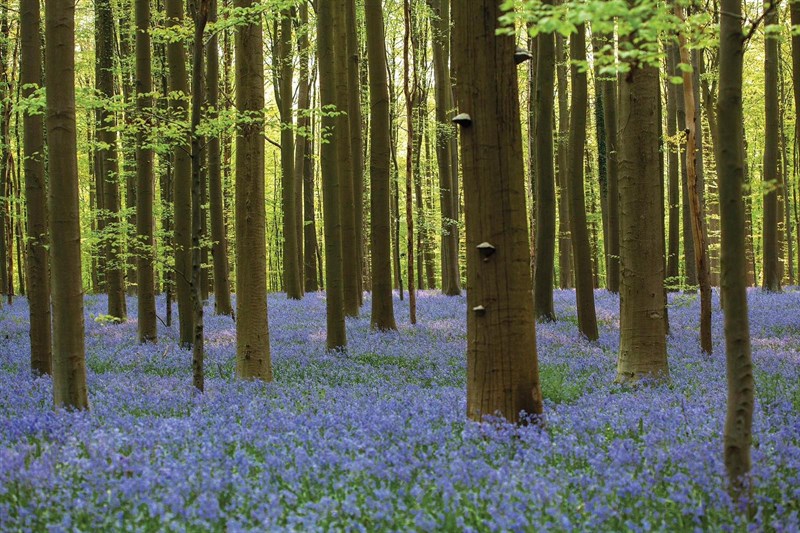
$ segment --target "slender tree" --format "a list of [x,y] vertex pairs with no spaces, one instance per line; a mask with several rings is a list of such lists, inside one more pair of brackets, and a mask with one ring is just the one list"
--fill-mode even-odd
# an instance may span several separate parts
[[45,0],[45,55],[47,94],[47,108],[46,123],[48,134],[49,213],[53,327],[53,392],[55,405],[83,409],[89,408],[85,363],[83,294],[82,281],[75,100],[75,3],[56,0]]
[[580,24],[570,38],[570,55],[573,62],[571,69],[571,116],[569,138],[569,161],[567,171],[567,195],[569,199],[570,228],[575,271],[575,280],[577,303],[578,323],[581,333],[590,340],[597,340],[598,334],[593,287],[591,251],[586,216],[586,210],[584,190],[584,150],[586,135],[586,117],[588,101],[586,73],[575,63],[586,59],[585,26]]
[[416,296],[414,274],[415,270],[414,241],[413,196],[413,187],[414,167],[413,163],[414,153],[414,102],[412,96],[416,88],[416,75],[413,81],[411,70],[413,66],[410,56],[412,26],[411,13],[411,0],[404,0],[404,22],[405,26],[403,52],[404,56],[404,65],[403,86],[406,105],[407,138],[406,153],[406,190],[407,258],[408,273],[409,313],[411,325],[416,324]]
[[302,298],[302,289],[298,249],[298,235],[296,211],[296,185],[294,162],[295,153],[293,125],[293,65],[292,18],[290,9],[286,9],[281,12],[280,33],[277,43],[277,57],[279,64],[278,88],[279,88],[278,100],[281,119],[281,165],[282,177],[281,184],[283,224],[283,271],[287,297],[294,300]]
[[451,123],[453,103],[452,86],[449,64],[450,52],[450,0],[428,0],[433,11],[432,32],[432,46],[434,69],[436,109],[436,155],[438,168],[441,212],[442,293],[449,296],[461,295],[460,276],[458,258],[458,243],[457,198],[455,191],[456,170],[453,165],[453,146],[452,139],[454,135]]
[[525,203],[524,172],[516,68],[514,59],[515,47],[513,37],[496,35],[501,0],[453,0],[455,62],[458,84],[457,94],[459,111],[472,117],[469,121],[460,121],[466,226],[467,260],[467,339],[467,412],[471,419],[481,421],[485,415],[498,414],[516,423],[523,412],[534,415],[543,412],[536,353],[535,326],[528,246],[528,228]]
[[150,123],[145,117],[153,108],[150,25],[150,0],[136,0],[135,7],[136,29],[136,64],[135,79],[137,108],[140,115],[140,125],[137,132],[136,161],[137,202],[136,225],[139,244],[137,248],[138,332],[140,342],[155,342],[157,336],[156,319],[154,265],[153,209],[154,193],[154,153],[149,144],[150,131],[148,127]]
[[[192,250],[192,177],[190,143],[190,131],[180,135],[172,154],[172,193],[174,208],[175,283],[179,317],[179,335],[181,344],[186,346],[191,345],[194,333],[191,280]],[[181,39],[172,39],[167,43],[168,76],[169,90],[171,94],[170,103],[171,110],[176,120],[186,119],[188,115],[188,104],[186,96],[189,92],[184,45]],[[182,24],[184,13],[182,0],[165,0],[167,27],[178,28]]]
[[[236,108],[246,120],[237,128],[235,201],[236,206],[236,282],[237,376],[243,379],[272,380],[267,309],[266,264],[266,247],[263,116],[264,102],[264,84],[262,36],[261,20],[257,18],[237,27],[235,39]],[[243,10],[251,10],[255,4],[254,0],[235,0],[234,7]]]
[[[706,354],[712,354],[711,309],[711,291],[706,229],[701,195],[702,185],[701,177],[702,167],[699,152],[702,152],[702,146],[698,146],[697,140],[700,127],[698,110],[696,106],[694,77],[692,73],[683,71],[683,95],[687,118],[687,184],[691,218],[692,240],[694,247],[695,269],[701,294],[700,332],[701,348]],[[691,58],[685,36],[679,32],[679,47],[682,64],[691,65]],[[685,19],[682,7],[675,5],[675,14],[681,20]]]
[[[228,242],[224,214],[225,208],[223,198],[220,135],[213,134],[208,137],[206,149],[208,156],[208,179],[211,237],[212,241],[213,277],[216,315],[233,315],[231,302],[228,255]],[[213,31],[209,37],[206,51],[207,59],[206,91],[209,115],[211,119],[218,113],[219,99],[219,44],[217,32]],[[213,25],[217,20],[217,0],[210,0],[208,22]]]
[[[779,198],[781,181],[779,174],[779,134],[780,128],[778,86],[779,57],[778,52],[778,36],[768,31],[765,38],[765,125],[763,167],[764,192],[763,199],[763,269],[762,288],[767,291],[781,291],[780,256],[778,230],[779,222]],[[778,23],[778,8],[774,1],[764,0],[765,17],[764,21],[766,25],[773,25]]]
[[[23,143],[25,186],[25,197],[27,208],[27,273],[30,322],[31,366],[33,374],[52,374],[52,351],[50,293],[50,282],[48,268],[47,188],[45,180],[43,122],[41,114],[25,113],[23,117]],[[23,97],[30,97],[42,83],[41,66],[41,29],[39,0],[20,0],[20,84]]]
[[[299,219],[298,228],[298,252],[302,286],[305,291],[316,291],[316,230],[314,226],[313,207],[313,174],[311,174],[311,184],[307,183],[305,178],[313,163],[307,155],[313,141],[309,136],[311,121],[308,111],[311,106],[311,86],[309,68],[309,58],[310,52],[308,34],[309,30],[308,17],[308,4],[302,3],[299,8],[299,28],[297,34],[299,62],[297,133],[295,143],[295,158],[294,169],[296,181],[295,195],[299,198],[296,207],[296,215]],[[306,202],[310,202],[309,213],[306,213]],[[311,220],[307,220],[306,214],[312,215]]]
[[100,178],[103,182],[105,216],[106,222],[112,226],[106,230],[110,235],[105,235],[105,273],[108,295],[108,314],[118,321],[124,321],[126,317],[125,300],[124,266],[120,255],[122,240],[117,228],[120,222],[120,208],[119,189],[120,177],[117,150],[116,118],[114,112],[109,110],[111,99],[115,96],[114,81],[114,19],[110,0],[95,0],[95,17],[98,30],[95,32],[96,58],[96,70],[95,81],[97,91],[104,101],[96,108],[96,127],[98,146],[96,155]]
[[[337,143],[349,130],[342,127],[330,113],[324,113],[322,119],[323,141],[320,148],[320,161],[322,177],[325,245],[325,271],[327,334],[327,349],[332,350],[343,350],[346,346],[346,336],[344,312],[344,301],[342,253],[342,232],[340,204],[339,170],[337,156]],[[318,0],[317,11],[317,35],[320,105],[324,108],[336,105],[336,71],[334,67],[334,43],[333,28],[330,22],[337,7],[337,0]]]
[[721,248],[721,289],[724,302],[724,321],[728,388],[727,411],[724,433],[724,458],[733,497],[748,496],[746,477],[750,469],[751,434],[754,398],[754,386],[746,286],[747,272],[745,248],[745,209],[743,199],[744,168],[743,137],[742,80],[744,45],[742,26],[742,0],[721,0],[720,23],[719,94],[717,108],[719,150],[716,156],[720,187]]
[[[668,226],[667,265],[666,283],[669,289],[675,288],[679,281],[680,222],[680,149],[675,142],[677,135],[677,110],[679,95],[679,89],[676,84],[669,82],[667,89],[667,135],[670,140],[668,152]],[[670,77],[676,75],[678,49],[674,43],[667,43],[667,71]]]
[[535,310],[537,319],[551,321],[556,319],[553,298],[556,221],[556,200],[553,146],[554,89],[555,79],[555,45],[554,36],[550,33],[542,33],[537,38],[538,57],[536,65],[534,106],[535,140],[535,193],[537,204],[535,212],[535,257],[534,292]]
[[361,81],[360,62],[361,48],[359,42],[359,29],[356,13],[356,0],[344,0],[344,6],[346,37],[347,77],[348,90],[347,99],[347,115],[349,119],[350,145],[352,170],[354,234],[356,250],[356,270],[355,278],[356,286],[354,291],[357,298],[357,305],[359,309],[363,302],[363,294],[364,250],[365,244],[363,234],[364,161],[364,146],[362,129],[361,96]]
[[[620,284],[620,249],[618,163],[619,156],[618,135],[618,105],[617,76],[606,76],[601,83],[601,93],[603,105],[603,131],[606,149],[607,193],[608,197],[607,236],[608,241],[607,248],[608,257],[607,262],[607,287],[610,292],[618,293]],[[613,44],[613,38],[607,36],[600,37],[609,41]]]
[[379,330],[397,330],[394,316],[392,292],[390,245],[390,173],[391,143],[389,110],[390,106],[387,75],[384,22],[381,0],[366,0],[365,5],[366,30],[370,88],[370,148],[371,214],[372,305],[371,322],[372,327]]
[[569,208],[567,180],[568,154],[568,138],[570,130],[570,115],[568,90],[568,75],[566,41],[562,34],[556,34],[556,66],[558,105],[558,131],[556,151],[558,195],[558,219],[559,249],[558,253],[559,275],[559,286],[563,289],[573,287],[572,259]]

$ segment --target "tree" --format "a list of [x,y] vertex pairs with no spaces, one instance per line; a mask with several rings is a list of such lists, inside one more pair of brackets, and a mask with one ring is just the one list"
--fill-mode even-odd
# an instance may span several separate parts
[[[267,309],[266,276],[266,249],[263,116],[264,102],[264,84],[262,34],[260,17],[237,27],[235,41],[236,106],[241,119],[237,129],[235,198],[236,206],[236,286],[237,376],[243,379],[272,380]],[[246,12],[255,6],[254,0],[235,0],[234,7]]]
[[569,216],[575,276],[578,322],[580,332],[590,340],[597,340],[598,334],[593,287],[591,251],[586,216],[584,189],[584,151],[586,135],[586,117],[588,101],[586,73],[577,63],[586,59],[585,26],[581,23],[570,37],[571,75],[572,92],[571,99],[571,116],[569,136],[569,159],[567,171],[567,193],[569,201]]
[[[182,128],[177,137],[172,156],[172,191],[174,210],[175,283],[179,317],[179,331],[180,343],[185,346],[191,345],[194,334],[191,279],[192,251],[192,178],[190,144],[191,131]],[[188,115],[188,105],[187,98],[189,90],[186,68],[184,45],[181,39],[172,39],[167,43],[168,76],[170,96],[170,107],[175,120],[185,121]],[[184,16],[182,0],[165,0],[167,23],[168,28],[178,28],[182,23]]]
[[397,330],[393,308],[391,269],[390,206],[390,170],[391,146],[389,97],[384,32],[384,22],[381,0],[365,0],[365,10],[370,90],[370,147],[371,213],[372,294],[371,324],[374,329],[383,330]]
[[[47,186],[45,181],[43,120],[41,114],[26,112],[23,116],[23,144],[25,187],[25,198],[27,206],[27,271],[30,324],[29,332],[31,347],[31,368],[34,374],[52,374],[52,350],[50,292],[50,282],[48,269]],[[41,30],[39,0],[20,0],[20,84],[23,97],[31,97],[41,84]]]
[[[224,217],[224,207],[222,186],[220,135],[212,133],[208,138],[206,149],[208,156],[208,180],[210,212],[210,224],[212,244],[213,274],[215,305],[215,313],[221,315],[233,315],[231,302],[228,257],[228,245]],[[207,98],[209,118],[214,118],[218,112],[219,100],[219,56],[217,31],[213,31],[209,37],[206,54],[207,70]],[[217,21],[217,0],[210,0],[208,20],[212,25]]]
[[83,296],[82,279],[75,102],[75,3],[56,0],[45,0],[45,47],[47,116],[48,146],[49,210],[53,327],[53,392],[55,405],[80,409],[89,409],[85,361]]
[[359,42],[359,30],[356,14],[355,0],[344,0],[344,6],[346,37],[347,79],[348,88],[347,105],[347,114],[349,121],[353,192],[354,240],[356,256],[355,291],[357,299],[356,315],[363,302],[364,242],[363,233],[364,147],[362,133],[361,94],[361,74],[359,64],[361,49]]
[[569,100],[567,92],[568,83],[567,70],[567,58],[565,38],[560,34],[556,34],[556,67],[558,102],[558,133],[556,151],[558,194],[558,201],[559,267],[559,286],[563,289],[572,287],[573,283],[569,204],[567,191],[568,139],[570,128],[570,119]]
[[298,249],[299,248],[296,209],[296,184],[294,162],[295,153],[292,110],[293,104],[292,17],[289,9],[281,11],[280,34],[277,43],[277,56],[279,63],[278,105],[281,119],[281,151],[283,234],[284,245],[283,262],[284,283],[286,288],[287,297],[291,299],[302,299],[302,290]]
[[414,80],[411,79],[412,62],[410,56],[412,26],[411,15],[411,0],[404,0],[404,23],[405,27],[403,51],[404,57],[404,65],[403,86],[406,105],[407,138],[406,151],[406,198],[407,252],[409,307],[410,324],[416,324],[416,298],[414,274],[415,270],[414,241],[413,196],[414,167],[413,163],[414,153],[414,109],[413,92],[417,90],[416,70],[414,70]]
[[[619,104],[619,174],[621,283],[620,288],[620,344],[617,368],[617,381],[635,381],[644,377],[668,378],[665,330],[664,252],[662,203],[663,199],[661,184],[658,115],[659,85],[659,71],[652,66],[631,64],[630,71],[621,77]],[[633,34],[627,38],[632,41],[637,37]]]
[[337,163],[340,198],[339,202],[341,230],[344,311],[347,316],[354,317],[359,316],[360,300],[359,291],[361,271],[358,252],[360,245],[356,228],[355,203],[361,201],[355,194],[355,181],[360,174],[355,167],[351,145],[351,121],[356,119],[349,115],[351,91],[357,91],[358,87],[351,87],[349,82],[346,4],[350,0],[334,0],[337,2],[333,17],[325,22],[333,25],[335,84],[336,97],[335,101],[336,109],[340,112],[336,118],[336,131]]
[[533,415],[543,412],[536,354],[535,326],[528,247],[528,228],[525,203],[524,172],[516,68],[514,59],[515,47],[513,37],[496,34],[501,1],[496,0],[455,0],[453,4],[455,65],[458,83],[457,95],[459,112],[470,115],[470,120],[460,120],[466,226],[467,264],[467,412],[471,419],[481,421],[485,415],[499,414],[512,422],[518,422],[522,412]]
[[191,286],[193,324],[192,353],[193,386],[202,393],[204,389],[204,318],[202,286],[203,276],[201,242],[203,238],[203,218],[204,214],[202,192],[204,188],[202,167],[205,154],[203,149],[204,139],[198,130],[201,122],[205,97],[204,84],[204,57],[205,53],[204,34],[208,20],[210,0],[194,0],[190,5],[194,26],[194,36],[192,56],[192,87],[191,134],[191,172],[192,236]]
[[[779,218],[779,196],[781,185],[779,173],[779,132],[781,127],[779,113],[778,80],[779,57],[778,52],[778,36],[768,30],[765,39],[765,127],[763,165],[764,194],[763,199],[763,269],[762,288],[767,291],[777,292],[781,290],[780,253],[778,230]],[[778,7],[773,1],[764,0],[765,16],[764,21],[767,26],[778,24]]]
[[333,28],[331,23],[337,0],[319,0],[317,7],[317,36],[319,75],[319,95],[321,107],[326,110],[322,117],[322,137],[320,151],[320,159],[322,182],[325,247],[325,270],[327,337],[327,350],[343,350],[346,346],[346,336],[344,312],[344,294],[342,274],[342,232],[340,202],[339,171],[337,156],[337,143],[349,130],[341,126],[330,112],[336,105],[336,70],[334,66],[334,47]]
[[136,28],[136,72],[135,79],[137,108],[140,115],[140,124],[137,132],[136,155],[137,208],[136,217],[136,225],[139,242],[137,249],[138,319],[138,333],[140,342],[156,342],[157,335],[155,298],[153,216],[154,182],[154,151],[149,145],[150,132],[148,127],[150,123],[145,117],[153,107],[150,26],[150,0],[136,0],[135,8]]
[[[601,85],[601,94],[603,105],[603,131],[606,150],[606,158],[608,206],[607,229],[608,240],[607,251],[607,284],[608,290],[615,293],[619,293],[620,277],[620,248],[618,162],[619,149],[618,142],[618,133],[617,106],[618,100],[616,76],[602,78]],[[608,35],[603,37],[608,39]]]
[[[711,292],[706,231],[701,194],[702,186],[701,176],[702,170],[702,159],[701,161],[702,144],[697,142],[700,128],[699,111],[695,97],[695,83],[693,73],[683,71],[683,93],[687,118],[687,185],[691,219],[692,239],[694,247],[695,269],[700,289],[701,300],[700,329],[701,347],[704,353],[711,354],[713,350],[711,326]],[[678,34],[681,63],[691,65],[690,53],[683,32]],[[676,5],[675,10],[678,19],[684,20],[682,7]]]
[[536,318],[551,321],[556,320],[553,297],[555,248],[556,214],[555,174],[553,152],[553,134],[555,63],[555,45],[554,36],[550,33],[542,33],[537,38],[538,59],[536,63],[535,88],[535,111],[534,115],[535,131],[535,193],[537,204],[535,215],[536,222],[535,247],[534,295]]
[[[668,288],[676,287],[679,280],[680,219],[680,154],[680,148],[675,141],[677,137],[677,110],[679,97],[677,84],[669,83],[667,89],[667,136],[670,140],[668,155],[668,226],[667,267],[666,280]],[[676,43],[667,43],[667,71],[669,76],[676,76],[678,53]]]
[[439,176],[440,200],[441,207],[442,293],[449,296],[461,295],[458,249],[458,202],[455,186],[457,169],[453,166],[453,133],[451,123],[453,103],[452,85],[449,66],[450,54],[450,0],[428,0],[433,12],[432,29],[432,43],[435,85],[436,113],[436,154]]
[[96,127],[98,146],[96,152],[96,162],[99,172],[99,178],[103,183],[105,218],[109,235],[105,235],[105,274],[108,296],[108,314],[119,321],[124,321],[126,316],[123,262],[120,255],[122,245],[121,236],[117,228],[121,222],[120,215],[119,183],[120,177],[117,150],[116,118],[114,113],[109,110],[110,102],[115,95],[114,82],[114,19],[110,0],[95,0],[95,15],[97,30],[95,34],[96,54],[96,73],[95,80],[97,92],[103,100],[96,110]]
[[721,243],[721,289],[724,302],[724,322],[728,387],[727,412],[724,431],[724,458],[733,497],[747,496],[746,476],[750,469],[751,434],[754,398],[754,386],[746,286],[747,272],[745,248],[745,209],[743,200],[744,164],[742,117],[742,79],[744,44],[742,25],[742,0],[721,0],[720,23],[719,93],[717,111],[719,150],[717,156],[720,189]]

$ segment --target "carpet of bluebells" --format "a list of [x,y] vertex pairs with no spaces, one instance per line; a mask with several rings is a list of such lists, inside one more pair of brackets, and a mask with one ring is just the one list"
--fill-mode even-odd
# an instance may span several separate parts
[[727,495],[721,449],[726,393],[721,314],[715,301],[713,357],[703,356],[698,349],[698,302],[694,296],[671,294],[669,352],[672,383],[631,388],[614,384],[618,331],[618,298],[603,291],[596,292],[601,341],[592,344],[577,337],[574,292],[557,292],[558,322],[538,325],[538,346],[546,409],[546,428],[465,422],[465,298],[420,293],[417,326],[408,325],[407,301],[395,300],[400,332],[370,332],[368,296],[363,317],[348,321],[349,352],[325,353],[324,294],[311,294],[299,302],[271,294],[269,314],[275,382],[269,384],[234,381],[235,329],[230,317],[207,316],[207,393],[198,396],[191,388],[190,354],[176,346],[177,329],[160,326],[158,345],[136,345],[135,300],[127,304],[132,316],[121,326],[104,321],[105,298],[88,295],[85,303],[91,412],[53,411],[50,378],[30,378],[26,303],[23,298],[0,309],[0,531],[414,530],[605,531],[798,531],[800,506],[800,291],[777,294],[750,293],[756,385],[753,462],[754,517],[748,522]]

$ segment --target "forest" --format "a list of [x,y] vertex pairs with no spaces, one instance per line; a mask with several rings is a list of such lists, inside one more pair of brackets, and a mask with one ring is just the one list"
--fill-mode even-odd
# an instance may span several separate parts
[[790,0],[0,0],[0,531],[800,531],[800,3]]

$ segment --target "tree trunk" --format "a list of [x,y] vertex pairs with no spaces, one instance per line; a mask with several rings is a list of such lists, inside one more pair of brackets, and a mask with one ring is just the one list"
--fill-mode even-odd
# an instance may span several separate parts
[[751,433],[754,397],[754,384],[750,341],[746,284],[747,267],[745,261],[745,211],[743,201],[744,158],[742,128],[742,79],[744,44],[742,25],[742,0],[721,0],[719,90],[717,113],[719,138],[719,150],[717,155],[720,191],[721,238],[722,242],[721,271],[722,295],[725,303],[724,310],[728,391],[726,419],[724,433],[724,458],[733,498],[737,501],[742,496],[747,497],[750,485],[745,478],[750,470]]
[[[778,231],[779,219],[778,199],[780,192],[780,181],[778,165],[779,155],[779,133],[780,129],[778,93],[778,71],[779,65],[778,40],[776,36],[768,34],[765,40],[765,125],[763,171],[764,188],[763,205],[763,269],[762,288],[766,291],[777,292],[781,290],[780,257]],[[779,7],[773,5],[769,0],[765,0],[764,5],[766,12],[765,25],[777,24]]]
[[81,268],[81,250],[79,204],[79,185],[75,109],[75,3],[56,0],[45,0],[45,56],[47,92],[47,108],[46,123],[48,135],[49,212],[53,326],[53,390],[55,407],[89,409],[85,362],[84,331],[84,305]]
[[356,171],[351,145],[351,121],[356,119],[347,115],[351,91],[359,89],[350,86],[348,72],[349,67],[347,33],[346,5],[351,0],[336,0],[336,7],[332,18],[324,22],[329,24],[333,23],[335,76],[334,80],[336,93],[336,110],[343,112],[336,117],[337,133],[335,141],[338,159],[337,163],[340,198],[339,202],[341,230],[344,311],[347,317],[355,317],[359,316],[360,299],[358,294],[361,271],[358,251],[361,243],[357,240],[355,205],[356,201],[355,189]]
[[[265,199],[264,164],[264,63],[262,43],[262,28],[260,19],[237,27],[235,41],[236,104],[238,112],[254,118],[237,129],[235,188],[236,214],[236,284],[237,376],[243,379],[272,380],[267,309]],[[255,0],[234,0],[235,8],[252,8]]]
[[139,243],[135,248],[137,252],[138,330],[139,342],[155,342],[157,337],[154,268],[154,244],[153,212],[154,190],[154,151],[148,146],[151,134],[149,130],[150,121],[145,118],[153,109],[153,99],[151,95],[153,90],[151,60],[150,17],[150,0],[136,0],[135,8],[136,26],[136,102],[142,125],[137,133],[136,154],[136,177],[138,192],[137,199],[136,226]]
[[[189,152],[191,140],[188,135],[173,148],[172,192],[174,207],[174,225],[175,283],[179,317],[179,341],[181,345],[187,346],[191,345],[194,333],[191,280],[192,250],[192,199],[191,195],[192,181],[191,156]],[[186,95],[189,91],[186,69],[186,59],[183,41],[179,40],[167,43],[167,54],[169,70],[169,93]],[[184,17],[182,0],[165,0],[168,27],[180,26]],[[188,114],[188,103],[186,97],[178,96],[170,99],[171,111],[176,120],[185,120]]]
[[434,68],[436,111],[436,153],[439,176],[439,184],[441,213],[442,293],[448,296],[456,296],[461,294],[460,277],[458,261],[458,228],[456,199],[454,193],[454,169],[452,165],[452,139],[455,134],[451,123],[453,103],[449,63],[450,49],[450,0],[428,0],[433,11],[432,30],[432,47]]
[[[337,144],[342,139],[347,138],[348,128],[334,117],[326,113],[321,120],[322,131],[332,132],[327,142],[320,145],[320,161],[322,177],[325,248],[325,273],[327,324],[327,350],[344,350],[346,346],[346,336],[344,310],[342,235],[340,181]],[[320,103],[320,107],[333,106],[337,103],[335,56],[334,29],[330,23],[338,6],[338,0],[318,0],[317,11],[317,35]]]
[[661,184],[658,116],[659,74],[656,68],[632,65],[630,72],[622,76],[620,84],[619,113],[620,135],[619,139],[620,243],[621,278],[620,289],[620,348],[617,366],[617,380],[622,382],[639,380],[644,377],[669,378],[666,349],[665,294],[663,286],[665,264],[664,260],[663,219],[662,213],[663,197]]
[[[584,188],[584,149],[586,137],[587,89],[586,73],[581,71],[574,63],[571,67],[571,116],[569,138],[569,161],[567,171],[567,195],[569,199],[570,228],[575,271],[575,277],[578,323],[580,332],[590,340],[597,340],[598,335],[593,288],[591,251],[586,216]],[[585,26],[581,24],[571,36],[570,43],[570,53],[572,61],[585,61]]]
[[365,11],[370,88],[370,149],[371,211],[372,298],[371,327],[380,330],[397,330],[393,308],[391,269],[390,186],[391,141],[390,130],[390,104],[388,87],[383,13],[380,0],[365,0]]
[[204,32],[208,19],[210,0],[197,0],[193,5],[194,36],[192,60],[192,92],[191,137],[191,157],[192,185],[191,189],[192,211],[192,276],[191,280],[193,320],[192,358],[193,386],[202,393],[204,389],[204,319],[202,287],[203,272],[201,243],[204,237],[203,230],[203,206],[202,191],[204,187],[202,167],[205,153],[203,147],[204,140],[198,129],[202,119],[203,107],[205,103],[204,57],[205,53],[204,40]]
[[363,234],[364,161],[364,150],[362,134],[361,93],[359,66],[361,50],[359,44],[355,0],[344,0],[346,40],[348,96],[347,101],[347,111],[349,122],[353,193],[354,241],[356,248],[356,263],[357,271],[355,275],[357,303],[358,309],[363,304],[363,297],[364,249],[366,245]]
[[487,415],[500,415],[512,422],[522,422],[521,414],[538,415],[543,412],[536,353],[535,325],[529,260],[523,160],[516,67],[514,60],[515,46],[513,36],[496,35],[497,20],[501,12],[499,0],[454,0],[453,7],[455,39],[454,46],[458,88],[458,111],[471,115],[471,125],[463,125],[460,132],[462,152],[467,246],[467,339],[467,413],[472,420],[481,421]]
[[[42,115],[25,113],[23,117],[23,142],[25,185],[25,199],[27,207],[27,273],[30,325],[29,332],[31,348],[31,368],[34,375],[52,374],[50,287],[50,280],[48,268],[47,185],[45,180],[43,122]],[[41,29],[39,0],[20,0],[20,85],[23,97],[29,97],[42,85],[41,64]]]
[[296,211],[296,184],[294,164],[294,138],[292,108],[293,106],[292,17],[289,9],[284,9],[280,16],[280,35],[277,41],[277,57],[279,64],[279,91],[278,98],[281,121],[281,153],[282,187],[283,245],[283,275],[287,298],[296,300],[301,299],[303,294],[301,282],[297,239],[298,235]]
[[114,96],[114,19],[110,0],[96,0],[95,5],[95,17],[98,30],[95,34],[96,54],[96,89],[103,99],[96,111],[96,123],[97,139],[100,144],[96,154],[100,175],[103,185],[105,216],[107,223],[112,225],[104,234],[105,246],[105,268],[108,297],[108,314],[118,321],[124,321],[126,316],[125,299],[124,265],[120,253],[123,242],[118,229],[120,225],[120,210],[119,187],[120,177],[117,150],[116,118],[113,111],[109,111],[110,101]]
[[[618,162],[618,130],[617,107],[618,97],[616,76],[610,76],[602,80],[601,89],[603,108],[604,138],[606,147],[606,157],[608,209],[607,224],[607,270],[607,287],[610,292],[618,293],[620,284],[620,240],[619,211]],[[610,40],[613,45],[613,37]],[[606,35],[605,40],[610,38]]]
[[[678,86],[668,81],[667,96],[667,135],[670,139],[668,157],[668,219],[667,274],[666,279],[667,287],[671,290],[677,289],[680,284],[679,259],[680,249],[680,185],[681,161],[680,143],[676,143],[677,130]],[[668,76],[677,76],[677,46],[671,42],[668,46]]]
[[[221,167],[221,151],[219,135],[212,135],[207,139],[209,196],[211,227],[214,290],[215,302],[215,312],[219,315],[233,315],[231,304],[228,255],[228,241],[224,218],[224,206]],[[217,32],[212,32],[207,45],[207,99],[209,110],[212,116],[218,114],[219,98],[219,64],[218,39]],[[213,23],[217,22],[217,0],[211,0],[209,8],[209,22]]]
[[570,129],[570,117],[568,91],[566,40],[562,35],[556,34],[556,65],[558,104],[558,134],[556,150],[558,197],[559,270],[560,289],[564,289],[573,287],[571,244],[568,190],[567,184],[568,152],[568,140]]
[[[299,24],[301,30],[298,34],[299,76],[298,87],[298,111],[294,166],[295,179],[296,215],[298,222],[297,248],[301,278],[301,289],[312,292],[317,290],[316,277],[315,229],[313,225],[314,220],[313,207],[313,173],[309,184],[306,180],[307,167],[311,168],[312,162],[306,156],[313,138],[309,137],[311,122],[309,114],[311,86],[309,72],[308,5],[304,3],[299,6]],[[305,202],[310,201],[311,220],[306,219]],[[310,229],[306,229],[306,222],[310,222]]]
[[416,298],[414,276],[415,271],[414,262],[413,186],[414,122],[414,104],[412,95],[416,88],[416,75],[413,83],[410,78],[412,65],[410,56],[411,34],[411,11],[410,0],[404,0],[404,19],[405,23],[404,46],[404,94],[406,105],[407,138],[406,155],[406,214],[407,236],[407,257],[409,304],[409,311],[410,321],[412,325],[416,324]]
[[[691,218],[692,240],[694,246],[695,268],[698,280],[701,300],[700,323],[700,342],[702,351],[709,355],[713,352],[711,324],[711,291],[706,229],[703,209],[701,172],[702,174],[702,142],[698,143],[700,126],[696,97],[696,83],[692,72],[683,71],[683,95],[687,119],[686,151],[687,155],[687,184]],[[692,63],[685,36],[679,32],[679,49],[682,63],[687,64]],[[683,8],[675,5],[675,14],[679,19],[684,20]]]
[[535,195],[537,203],[535,214],[535,248],[534,301],[536,317],[540,320],[551,321],[556,319],[553,300],[556,218],[556,199],[553,151],[553,133],[555,66],[555,44],[553,34],[543,33],[537,37],[538,58],[536,64],[534,108],[535,148]]

